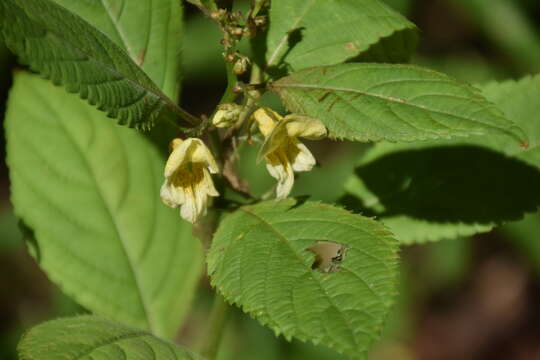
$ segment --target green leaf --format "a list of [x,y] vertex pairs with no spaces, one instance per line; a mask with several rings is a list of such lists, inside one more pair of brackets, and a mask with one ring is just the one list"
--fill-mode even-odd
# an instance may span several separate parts
[[0,3],[0,30],[9,48],[18,55],[20,60],[58,85],[64,85],[67,91],[79,93],[80,96],[107,113],[109,117],[117,118],[121,124],[148,129],[155,121],[164,119],[173,120],[178,116],[186,120],[186,127],[197,120],[173,103],[144,72],[129,58],[128,54],[101,32],[76,15],[51,0],[5,0]]
[[540,75],[535,76],[527,76],[518,81],[511,80],[500,83],[493,82],[482,87],[482,91],[485,97],[496,104],[499,108],[503,110],[507,117],[513,121],[525,131],[529,138],[528,148],[517,148],[506,142],[504,138],[498,137],[474,138],[469,142],[484,146],[502,152],[507,155],[518,158],[534,166],[540,168],[540,100]]
[[530,140],[528,149],[520,148],[508,142],[507,136],[472,137],[467,139],[409,144],[376,144],[361,161],[355,175],[350,178],[346,186],[349,195],[342,200],[349,208],[380,218],[402,243],[414,243],[453,238],[488,231],[496,225],[521,218],[524,213],[535,211],[540,204],[540,188],[532,184],[540,183],[540,105],[537,100],[540,96],[540,75],[516,81],[488,84],[482,88],[483,95],[503,110],[506,116],[525,130]]
[[[397,243],[381,224],[371,219],[349,213],[341,209],[326,205],[308,202],[304,203],[288,200],[280,202],[270,201],[243,207],[223,220],[214,238],[208,258],[208,269],[212,282],[229,302],[238,304],[243,310],[288,339],[292,337],[326,345],[353,358],[364,359],[372,343],[377,339],[395,294],[397,257]],[[319,247],[328,245],[335,248],[327,253]],[[343,257],[340,262],[337,249],[343,250]],[[313,268],[319,262],[319,269]]]
[[269,73],[285,66],[295,71],[314,66],[337,64],[364,54],[381,40],[386,41],[386,46],[380,48],[376,58],[380,61],[405,61],[414,50],[417,42],[416,26],[378,0],[289,0],[272,2],[270,13],[270,26],[267,39],[266,59]]
[[20,360],[59,360],[78,359],[82,360],[101,359],[113,359],[136,360],[148,359],[159,360],[193,360],[201,358],[185,349],[174,344],[162,340],[143,330],[137,329],[102,318],[94,316],[81,316],[70,318],[64,318],[46,322],[35,327],[24,335],[18,347],[19,356]]
[[116,320],[147,329],[160,336],[174,337],[191,301],[202,267],[202,251],[200,243],[191,235],[191,226],[181,220],[178,213],[162,204],[159,195],[164,161],[156,147],[138,133],[103,120],[104,115],[83,102],[35,76],[18,72],[9,100],[6,122],[8,162],[10,172],[12,199],[16,213],[34,232],[37,243],[37,255],[40,265],[63,290],[88,309]]
[[409,141],[433,139],[445,139],[475,135],[500,134],[508,135],[523,144],[527,142],[525,134],[513,123],[507,120],[499,110],[485,99],[477,89],[436,72],[409,65],[367,64],[343,64],[334,66],[312,68],[296,73],[270,84],[270,89],[277,93],[291,112],[309,115],[319,119],[325,123],[331,137],[362,141]]
[[129,56],[159,87],[166,95],[173,99],[177,99],[179,87],[182,40],[182,22],[183,18],[181,1],[160,0],[118,1],[92,1],[52,0],[73,13],[78,15],[103,33],[123,49]]

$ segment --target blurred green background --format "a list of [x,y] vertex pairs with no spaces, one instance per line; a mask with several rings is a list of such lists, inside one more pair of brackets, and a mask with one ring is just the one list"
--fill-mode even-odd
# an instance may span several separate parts
[[[540,360],[540,213],[527,215],[525,219],[469,239],[450,240],[427,245],[405,247],[402,251],[402,273],[398,303],[390,317],[381,342],[373,349],[372,360],[463,360],[467,359],[506,360]],[[412,62],[444,72],[469,83],[482,83],[492,80],[514,79],[540,71],[540,0],[384,0],[390,5],[416,23],[421,30],[421,44]],[[85,313],[84,309],[75,304],[47,279],[27,252],[23,238],[9,203],[9,180],[7,167],[2,163],[0,177],[0,360],[16,359],[16,345],[23,331],[42,321],[60,316]],[[187,6],[184,63],[183,106],[196,114],[209,113],[223,92],[225,83],[219,33],[213,24],[199,15],[194,8]],[[225,336],[221,360],[342,359],[332,351],[295,341],[288,343],[236,309]],[[341,183],[351,171],[354,162],[361,154],[366,145],[327,142],[320,145],[310,144],[323,167],[299,178],[296,195],[313,194],[313,198],[331,202],[340,194],[340,187],[328,188],[329,183]],[[212,293],[207,282],[203,279],[192,310],[177,341],[190,347],[198,345],[205,333]],[[11,83],[11,74],[19,69],[12,55],[0,43],[0,111],[4,113],[6,100]],[[251,180],[253,192],[263,194],[272,181],[263,169],[240,168],[240,172]],[[245,158],[254,158],[256,149],[247,148],[242,154]],[[324,175],[332,174],[332,181],[320,181]],[[2,145],[2,159],[6,153]]]

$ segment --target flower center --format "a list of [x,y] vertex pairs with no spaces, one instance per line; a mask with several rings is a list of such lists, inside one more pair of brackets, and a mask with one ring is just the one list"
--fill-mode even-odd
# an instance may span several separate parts
[[188,188],[194,185],[198,184],[203,181],[204,177],[204,166],[202,163],[198,163],[188,162],[177,169],[173,175],[171,181],[173,185],[177,187]]

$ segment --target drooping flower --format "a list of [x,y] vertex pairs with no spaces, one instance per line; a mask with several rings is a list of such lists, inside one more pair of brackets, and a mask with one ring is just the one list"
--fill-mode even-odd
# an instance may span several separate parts
[[277,179],[276,199],[285,199],[291,191],[294,183],[294,172],[303,172],[310,171],[316,163],[316,161],[312,154],[306,146],[298,140],[298,137],[303,137],[309,139],[319,139],[327,135],[327,130],[323,123],[316,119],[306,116],[293,114],[283,117],[270,109],[266,108],[259,108],[253,115],[253,119],[257,122],[260,132],[265,138],[265,142],[259,155],[260,158],[264,157],[266,161],[266,166],[271,176]]
[[175,208],[180,206],[180,214],[182,218],[194,224],[201,216],[206,214],[207,207],[211,196],[218,196],[219,194],[215,188],[210,174],[214,174],[218,173],[218,167],[214,158],[210,151],[200,139],[194,138],[189,138],[185,140],[175,139],[171,143],[172,151],[166,163],[164,172],[165,180],[161,188],[160,194],[163,201],[166,205]]

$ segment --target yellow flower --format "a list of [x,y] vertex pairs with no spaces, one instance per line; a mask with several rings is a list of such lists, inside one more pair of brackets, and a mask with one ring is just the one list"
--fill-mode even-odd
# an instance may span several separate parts
[[297,139],[300,137],[311,139],[319,139],[327,135],[326,127],[319,120],[306,116],[293,114],[282,117],[272,110],[265,108],[259,108],[252,116],[257,123],[260,131],[266,139],[259,155],[260,158],[265,157],[267,169],[272,177],[278,180],[276,195],[277,199],[283,199],[287,197],[292,189],[294,182],[294,172],[301,172],[310,171],[317,162],[307,147]]
[[210,174],[214,174],[218,173],[218,168],[213,156],[207,147],[200,139],[194,138],[189,138],[185,140],[174,139],[171,144],[173,149],[166,163],[164,172],[165,180],[161,188],[160,194],[163,201],[166,205],[174,208],[181,206],[180,213],[181,217],[194,224],[201,216],[205,215],[210,196],[217,196],[219,195],[215,188]]

